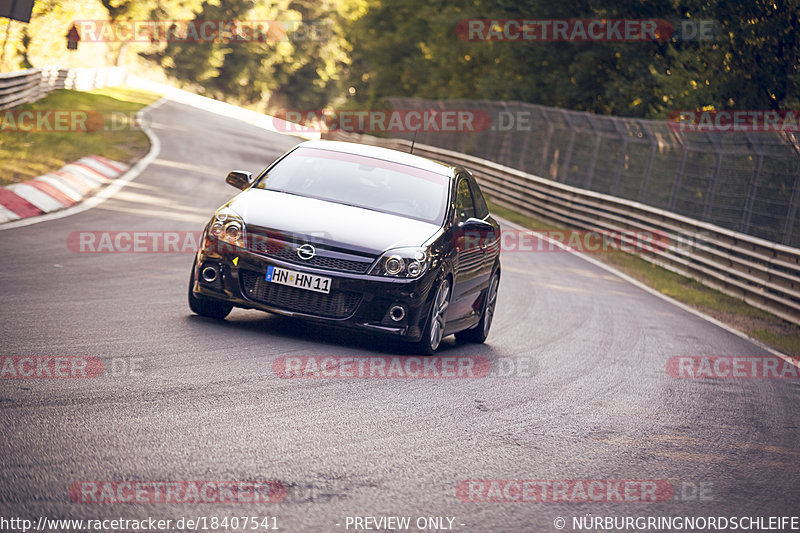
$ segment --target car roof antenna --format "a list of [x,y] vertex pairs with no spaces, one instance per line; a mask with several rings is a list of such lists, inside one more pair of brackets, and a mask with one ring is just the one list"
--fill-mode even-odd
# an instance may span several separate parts
[[413,154],[413,150],[416,138],[418,131],[418,129],[415,129],[413,139],[412,137],[412,141],[409,154],[410,153]]

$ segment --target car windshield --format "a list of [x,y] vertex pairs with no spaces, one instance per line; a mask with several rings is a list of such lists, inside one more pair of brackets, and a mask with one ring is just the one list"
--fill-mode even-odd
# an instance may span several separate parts
[[269,170],[268,175],[262,177],[254,187],[309,197],[415,219],[440,225],[443,221],[448,197],[449,176],[406,165],[364,156],[306,147],[302,147],[293,151]]

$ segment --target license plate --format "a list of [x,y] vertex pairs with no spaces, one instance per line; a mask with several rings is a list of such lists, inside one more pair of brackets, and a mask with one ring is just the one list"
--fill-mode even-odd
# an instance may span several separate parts
[[330,292],[331,278],[324,277],[285,269],[272,266],[269,266],[266,273],[266,281],[327,294]]

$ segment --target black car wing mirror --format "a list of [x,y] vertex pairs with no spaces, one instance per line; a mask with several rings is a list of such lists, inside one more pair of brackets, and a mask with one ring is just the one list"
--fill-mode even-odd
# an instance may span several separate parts
[[247,171],[239,170],[231,170],[227,176],[225,182],[239,189],[243,190],[250,186],[253,183],[254,179],[251,172]]
[[459,227],[466,230],[479,231],[494,231],[494,227],[488,222],[484,220],[473,217],[471,217],[466,220],[460,223]]
[[487,245],[493,242],[497,239],[494,227],[489,223],[483,220],[473,217],[471,217],[466,220],[459,223],[454,234],[454,242],[456,249],[462,251],[476,248],[485,249]]

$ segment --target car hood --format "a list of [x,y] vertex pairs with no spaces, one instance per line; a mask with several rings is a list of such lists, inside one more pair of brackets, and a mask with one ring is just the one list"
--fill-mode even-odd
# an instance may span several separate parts
[[377,255],[388,249],[406,246],[420,246],[440,229],[438,225],[394,215],[281,192],[250,188],[233,199],[228,206],[242,217],[246,226],[254,225],[302,238],[307,235],[305,240]]

